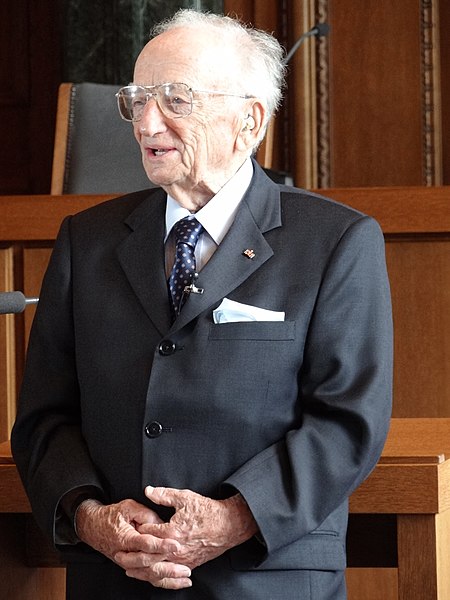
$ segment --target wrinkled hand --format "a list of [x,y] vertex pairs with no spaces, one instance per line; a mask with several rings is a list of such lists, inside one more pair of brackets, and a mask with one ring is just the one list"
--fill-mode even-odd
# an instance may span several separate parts
[[[104,505],[95,500],[84,500],[78,509],[76,517],[77,532],[80,539],[112,560],[127,571],[127,575],[146,581],[157,587],[172,589],[179,589],[191,586],[190,569],[177,559],[173,561],[174,553],[180,552],[181,544],[168,536],[162,538],[140,530],[145,525],[162,524],[161,520],[154,511],[132,500],[125,500],[116,504]],[[141,565],[138,570],[128,571],[126,565],[130,563]]]
[[151,534],[166,540],[170,539],[179,541],[180,548],[173,553],[172,561],[194,568],[219,556],[227,550],[244,542],[252,537],[258,531],[258,527],[248,506],[240,494],[224,500],[215,500],[188,490],[179,490],[171,488],[155,488],[148,486],[145,491],[148,498],[158,504],[175,508],[175,512],[170,521],[162,524],[148,523],[143,524],[138,528],[140,532]]

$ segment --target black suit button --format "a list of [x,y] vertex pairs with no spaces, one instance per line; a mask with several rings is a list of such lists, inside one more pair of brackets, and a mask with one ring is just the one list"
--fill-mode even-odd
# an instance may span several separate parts
[[169,356],[173,354],[176,350],[176,346],[174,342],[170,340],[162,340],[159,346],[159,353],[164,356]]
[[145,427],[145,432],[146,436],[150,438],[154,438],[158,437],[162,434],[163,430],[162,426],[159,422],[155,421],[154,422],[148,423]]

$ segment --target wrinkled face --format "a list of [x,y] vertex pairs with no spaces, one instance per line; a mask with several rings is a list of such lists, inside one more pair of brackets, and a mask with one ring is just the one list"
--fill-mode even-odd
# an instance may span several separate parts
[[[246,155],[236,142],[241,134],[243,120],[251,110],[252,100],[199,93],[194,93],[193,113],[186,117],[174,119],[163,115],[154,99],[148,101],[140,121],[134,123],[134,134],[141,148],[144,167],[150,180],[163,188],[178,200],[187,194],[200,196],[207,202],[241,165]],[[228,51],[217,37],[202,29],[177,28],[155,38],[146,45],[135,63],[134,83],[141,85],[155,85],[171,82],[186,83],[194,90],[217,90],[240,94],[244,93],[239,76],[241,72],[238,58]]]

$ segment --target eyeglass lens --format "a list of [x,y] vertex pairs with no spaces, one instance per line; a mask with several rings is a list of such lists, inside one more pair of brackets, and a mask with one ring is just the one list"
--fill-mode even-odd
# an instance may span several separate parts
[[154,87],[128,86],[121,89],[117,94],[119,110],[122,117],[126,120],[135,122],[141,120],[146,103],[153,97],[156,101],[161,111],[169,118],[177,118],[188,116],[192,111],[192,94],[190,88],[185,84],[166,84]]

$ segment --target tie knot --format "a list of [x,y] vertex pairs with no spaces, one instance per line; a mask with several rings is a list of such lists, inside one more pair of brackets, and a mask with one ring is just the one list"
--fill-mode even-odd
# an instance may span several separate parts
[[203,229],[202,225],[198,222],[196,218],[185,217],[177,222],[174,226],[174,231],[176,239],[176,244],[182,243],[190,245],[193,248],[195,248],[200,235]]

